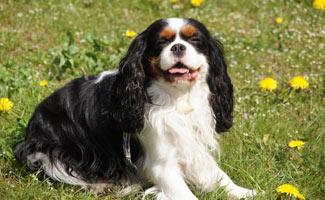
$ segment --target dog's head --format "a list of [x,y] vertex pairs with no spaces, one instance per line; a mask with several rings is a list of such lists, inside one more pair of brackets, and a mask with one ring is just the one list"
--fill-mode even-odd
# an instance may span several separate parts
[[[210,93],[210,102],[211,106],[214,111],[217,123],[216,130],[220,132],[224,131],[230,128],[232,124],[233,96],[233,90],[230,79],[227,73],[227,66],[225,61],[221,44],[215,39],[210,34],[206,27],[201,23],[193,19],[173,18],[161,19],[156,21],[148,27],[145,31],[138,35],[132,43],[127,54],[121,61],[119,70],[126,84],[127,89],[134,98],[145,97],[149,99],[144,88],[153,81],[162,81],[168,84],[172,87],[177,87],[190,86],[198,82],[205,82],[209,85]],[[138,91],[142,91],[141,95]]]
[[148,66],[151,77],[168,82],[177,87],[180,84],[192,84],[201,78],[205,78],[208,68],[208,46],[209,34],[202,24],[192,19],[188,19],[170,18],[172,19],[159,20],[154,23],[148,28],[146,32],[148,40],[148,47],[146,52],[146,56],[150,61]]

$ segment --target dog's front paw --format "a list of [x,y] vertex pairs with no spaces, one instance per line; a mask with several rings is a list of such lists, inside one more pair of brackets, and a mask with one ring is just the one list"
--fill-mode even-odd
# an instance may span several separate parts
[[169,197],[165,194],[163,192],[159,192],[156,196],[155,200],[186,200],[184,199],[189,200],[198,200],[194,195],[183,197]]
[[155,200],[198,200],[198,199],[195,195],[191,193],[191,191],[183,193],[171,193],[167,194],[162,191],[158,186],[153,186],[145,191],[143,195],[142,200],[144,200],[147,195],[155,195]]
[[149,195],[155,195],[155,198],[153,199],[158,200],[169,200],[169,198],[160,190],[158,186],[153,186],[153,187],[146,189],[142,198],[142,200],[145,200],[145,197]]
[[179,196],[169,197],[164,193],[162,192],[158,192],[156,195],[156,196],[155,200],[186,200],[184,199],[189,200],[199,200],[193,195],[192,194],[184,197],[182,196],[183,197]]
[[156,196],[155,200],[169,200],[169,198],[162,192],[160,192],[156,194]]
[[231,200],[232,199],[238,199],[242,198],[246,199],[250,197],[253,197],[257,195],[256,191],[248,189],[241,187],[237,186],[233,188],[229,191],[227,193]]

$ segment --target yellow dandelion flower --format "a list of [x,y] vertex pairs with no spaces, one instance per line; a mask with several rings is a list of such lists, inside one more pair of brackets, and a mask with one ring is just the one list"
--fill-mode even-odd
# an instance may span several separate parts
[[204,0],[191,0],[190,2],[192,5],[197,7],[200,6],[203,1]]
[[178,2],[178,0],[168,0],[173,3]]
[[125,33],[126,36],[129,37],[134,37],[136,34],[136,32],[132,30],[127,29]]
[[293,148],[296,147],[297,147],[298,150],[300,150],[302,146],[306,143],[305,142],[298,140],[293,140],[289,142],[288,146]]
[[296,76],[298,77],[294,77],[290,82],[290,86],[295,89],[299,89],[303,90],[309,87],[309,85],[307,81],[304,77],[300,76]]
[[45,80],[42,80],[40,83],[41,86],[46,87],[48,84],[49,83]]
[[289,184],[284,184],[280,186],[276,189],[277,194],[275,195],[278,197],[280,197],[282,193],[283,194],[286,196],[292,197],[293,196],[299,199],[305,200],[305,199],[302,194],[301,195],[297,188]]
[[7,112],[11,110],[14,104],[7,98],[1,98],[0,101],[0,111]]
[[318,9],[325,10],[325,0],[316,0],[313,2],[313,6]]
[[279,17],[275,19],[275,21],[278,25],[279,24],[283,22],[283,18],[281,17]]
[[277,88],[277,84],[276,80],[275,80],[271,78],[267,78],[263,79],[260,83],[259,87],[260,87],[262,91],[266,91],[267,90],[271,91],[276,89]]

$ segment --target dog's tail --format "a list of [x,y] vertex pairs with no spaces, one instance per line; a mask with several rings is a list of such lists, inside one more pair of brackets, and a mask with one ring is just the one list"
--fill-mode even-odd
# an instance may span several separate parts
[[49,157],[49,156],[42,152],[34,152],[34,145],[31,141],[27,140],[17,145],[17,146],[15,150],[15,158],[27,164],[31,169],[36,170],[40,169],[40,168],[49,176],[53,179],[62,182],[74,185],[88,186],[90,184],[82,180],[82,178],[73,172],[69,173],[67,172],[66,167],[64,164],[58,161],[52,163]]

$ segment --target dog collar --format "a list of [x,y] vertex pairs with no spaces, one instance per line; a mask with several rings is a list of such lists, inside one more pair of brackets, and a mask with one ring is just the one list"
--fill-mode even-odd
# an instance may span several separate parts
[[130,164],[134,167],[137,168],[132,162],[131,157],[131,145],[130,147],[131,134],[129,133],[123,133],[123,148],[124,154],[126,158],[126,159],[129,163]]

